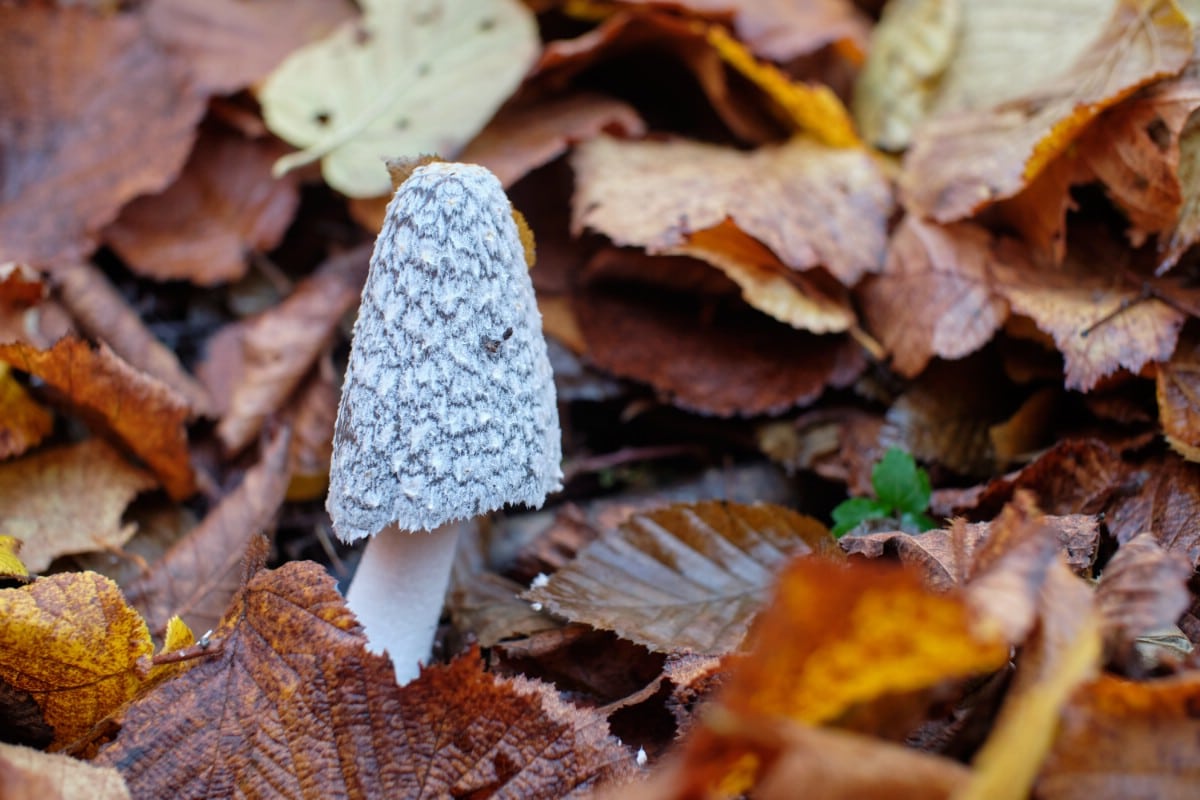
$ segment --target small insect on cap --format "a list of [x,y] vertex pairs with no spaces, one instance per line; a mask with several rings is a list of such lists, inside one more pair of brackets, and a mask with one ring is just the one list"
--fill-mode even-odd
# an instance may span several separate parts
[[418,167],[393,196],[374,250],[358,316],[336,424],[327,505],[336,534],[346,542],[374,534],[392,523],[408,531],[431,530],[447,522],[485,513],[509,503],[539,506],[560,484],[561,443],[553,381],[536,302],[511,204],[495,176],[481,166],[439,162]]

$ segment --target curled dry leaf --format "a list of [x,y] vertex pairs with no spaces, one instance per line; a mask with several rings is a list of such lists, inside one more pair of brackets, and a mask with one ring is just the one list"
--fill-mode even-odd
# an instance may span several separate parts
[[846,484],[848,495],[870,495],[873,491],[871,473],[875,463],[879,461],[884,451],[878,443],[883,420],[880,416],[852,408],[825,408],[806,412],[790,422],[769,423],[758,430],[759,447],[772,459],[781,463],[790,472],[801,469],[810,469],[826,479]]
[[185,0],[156,0],[144,9],[147,23],[155,38],[187,63],[194,80],[203,91],[213,94],[232,94],[255,83],[264,77],[288,55],[299,47],[325,35],[354,14],[354,6],[345,0],[260,0],[248,4],[239,0],[209,0],[200,6]]
[[659,652],[687,651],[721,656],[736,649],[762,603],[775,571],[789,557],[800,554],[841,555],[826,527],[814,519],[778,506],[737,504],[711,500],[638,515],[588,545],[572,563],[552,575],[546,585],[530,589],[523,596],[568,619],[605,629]]
[[16,589],[0,590],[0,651],[0,679],[15,689],[28,692],[41,708],[46,723],[54,729],[53,747],[59,749],[86,736],[93,726],[133,698],[143,684],[139,663],[152,654],[153,646],[144,620],[125,601],[115,583],[93,572],[57,574]]
[[268,251],[280,242],[299,204],[299,190],[295,176],[272,177],[272,164],[288,150],[275,139],[249,140],[230,130],[203,130],[180,177],[160,194],[144,196],[125,206],[117,220],[102,232],[105,240],[135,273],[158,280],[186,280],[205,287],[242,278],[246,274],[248,253]]
[[[1174,267],[1186,252],[1200,240],[1200,118],[1193,116],[1188,121],[1179,136],[1179,158],[1178,177],[1183,193],[1179,215],[1171,230],[1159,237],[1159,250],[1161,258],[1159,269],[1160,274]],[[1191,71],[1191,65],[1185,73]]]
[[655,298],[628,293],[623,295],[607,290],[576,292],[572,301],[589,356],[596,365],[616,375],[647,382],[681,408],[722,416],[776,413],[814,401],[827,386],[844,387],[852,383],[866,365],[861,349],[848,337],[823,337],[802,333],[760,315],[736,310],[712,315],[684,296]]
[[892,368],[908,378],[919,374],[934,356],[956,360],[984,346],[1008,317],[1008,304],[995,288],[991,265],[1000,261],[1026,262],[1020,248],[1006,247],[1004,240],[969,222],[943,227],[909,215],[892,236],[883,273],[868,279],[857,289],[869,330],[876,335],[892,356]]
[[1200,466],[1186,462],[1173,453],[1147,462],[1125,477],[1124,487],[1126,491],[1112,503],[1108,510],[1108,528],[1122,546],[1142,532],[1149,531],[1164,549],[1184,555],[1194,567],[1200,562]]
[[370,249],[363,246],[329,259],[309,278],[299,284],[288,298],[251,319],[223,328],[209,344],[208,356],[197,372],[215,399],[227,398],[228,406],[217,409],[221,416],[216,433],[227,453],[237,453],[254,440],[266,419],[280,410],[331,341],[344,314],[356,306],[365,280]]
[[4,518],[4,531],[24,541],[21,557],[30,570],[41,573],[58,556],[119,547],[135,534],[136,526],[122,524],[122,514],[136,495],[158,485],[151,474],[132,465],[104,441],[94,438],[77,444],[48,450],[0,465],[0,518]]
[[0,744],[0,793],[8,800],[68,800],[72,798],[87,797],[96,800],[129,800],[130,795],[120,774],[112,768],[98,767],[65,754],[45,753],[29,747],[21,747],[9,744]]
[[258,534],[269,529],[283,499],[288,485],[288,436],[285,428],[264,448],[261,460],[246,472],[240,485],[220,501],[205,517],[201,523],[173,545],[151,568],[149,573],[129,583],[124,589],[129,601],[143,613],[150,628],[157,633],[163,631],[172,617],[179,614],[193,629],[201,631],[214,629],[241,583],[241,566],[251,540]]
[[[39,5],[3,8],[0,12],[0,100],[9,123],[0,139],[6,159],[22,168],[5,170],[0,208],[0,261],[21,260],[38,263],[86,256],[94,247],[91,236],[115,217],[123,204],[135,196],[163,188],[176,174],[193,143],[195,126],[205,109],[204,97],[187,85],[181,71],[147,33],[138,14],[93,15],[86,10]],[[54,70],[46,69],[46,58],[54,59]]]
[[498,178],[504,187],[510,186],[535,169],[556,159],[575,143],[589,139],[602,132],[629,137],[639,137],[645,133],[645,124],[633,107],[622,101],[595,93],[579,92],[545,102],[521,106],[507,106],[501,109],[494,118],[460,153],[456,160],[484,165]]
[[67,336],[45,351],[20,343],[0,344],[0,359],[41,379],[56,390],[90,422],[95,421],[111,431],[154,472],[173,499],[183,499],[194,492],[194,477],[189,459],[185,423],[189,414],[186,401],[161,382],[132,368],[102,343],[96,350],[81,339]]
[[624,142],[600,136],[578,147],[571,159],[577,175],[571,228],[577,233],[589,228],[604,234],[620,245],[636,245],[652,253],[664,253],[687,243],[689,234],[715,227],[729,219],[744,232],[768,247],[791,269],[802,271],[822,265],[845,286],[853,286],[863,275],[881,270],[886,242],[886,222],[892,207],[890,188],[865,150],[831,148],[800,137],[748,153],[711,145],[679,140],[663,142]]
[[1158,365],[1156,373],[1157,402],[1160,422],[1168,443],[1178,452],[1190,461],[1200,461],[1200,338],[1195,331],[1189,331],[1181,337],[1170,360]]
[[176,679],[165,682],[127,710],[119,736],[95,761],[119,769],[135,796],[197,798],[228,796],[237,790],[295,797],[314,792],[322,796],[405,797],[470,796],[474,793],[533,798],[579,797],[602,779],[629,773],[633,759],[609,734],[602,716],[564,704],[547,686],[523,679],[500,680],[483,672],[476,650],[447,666],[427,668],[417,680],[398,688],[389,659],[366,650],[363,634],[326,572],[316,564],[295,562],[255,575],[237,597],[215,634],[221,650]]
[[904,205],[913,213],[947,222],[965,218],[989,203],[1017,194],[1056,156],[1064,151],[1101,112],[1145,84],[1180,71],[1192,55],[1191,24],[1172,0],[1120,0],[1102,32],[1079,56],[1070,69],[1048,82],[1039,81],[1036,89],[992,107],[937,116],[921,127],[905,160],[901,189]]
[[1105,675],[1077,691],[1058,717],[1058,735],[1037,779],[1036,796],[1048,800],[1118,800],[1135,796],[1184,798],[1190,795],[1200,779],[1200,769],[1193,757],[1200,724],[1194,710],[1200,702],[1200,675],[1194,670],[1178,677],[1148,682],[1135,682]]
[[142,318],[121,295],[100,269],[89,261],[58,262],[52,268],[52,277],[58,296],[85,333],[96,340],[105,342],[119,356],[132,366],[161,381],[188,401],[192,415],[205,416],[210,412],[211,400],[203,386],[184,369],[174,351],[167,347],[151,332]]
[[54,415],[33,399],[23,385],[16,379],[7,363],[0,362],[0,460],[19,455],[37,444],[52,431]]

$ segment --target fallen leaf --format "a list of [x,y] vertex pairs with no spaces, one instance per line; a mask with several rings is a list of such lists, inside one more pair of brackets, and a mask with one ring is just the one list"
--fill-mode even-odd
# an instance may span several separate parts
[[80,338],[66,337],[46,351],[23,344],[0,344],[0,359],[39,378],[62,394],[75,409],[115,433],[125,445],[151,468],[173,499],[183,499],[194,491],[194,478],[188,455],[186,431],[184,427],[188,414],[187,403],[164,384],[132,368],[102,344],[95,350]]
[[546,685],[522,679],[500,680],[483,672],[476,650],[446,666],[426,668],[417,680],[398,688],[389,659],[367,651],[363,635],[326,572],[316,564],[292,562],[274,571],[259,571],[237,597],[215,634],[221,649],[179,677],[165,682],[127,710],[117,740],[102,750],[94,763],[119,769],[135,797],[225,797],[237,791],[292,796],[420,797],[488,795],[538,798],[579,797],[601,780],[629,773],[634,759],[612,738],[599,714],[569,707]]
[[1160,264],[1157,273],[1162,274],[1175,266],[1186,252],[1200,239],[1200,118],[1191,117],[1178,138],[1179,157],[1178,178],[1183,193],[1178,217],[1172,229],[1159,237]]
[[47,287],[40,273],[27,265],[11,261],[0,265],[0,304],[21,309],[36,305],[46,297]]
[[181,176],[161,193],[140,197],[123,208],[119,217],[103,231],[104,239],[136,274],[159,280],[187,280],[203,287],[240,279],[246,274],[248,254],[267,251],[279,244],[299,205],[299,185],[293,176],[272,177],[272,164],[288,150],[274,139],[250,140],[232,131],[211,127],[203,129]]
[[869,278],[857,289],[868,328],[890,352],[892,369],[909,378],[918,375],[934,356],[953,360],[969,354],[986,345],[1008,317],[1008,302],[995,290],[992,269],[996,262],[1027,263],[1022,251],[972,222],[941,226],[908,216],[892,236],[883,273]]
[[1184,555],[1194,567],[1200,562],[1200,466],[1186,462],[1173,453],[1146,462],[1126,477],[1123,495],[1117,498],[1108,508],[1108,526],[1111,533],[1122,546],[1144,531],[1149,531],[1164,549]]
[[1192,757],[1200,726],[1194,710],[1200,701],[1200,675],[1193,671],[1180,676],[1142,684],[1106,675],[1079,689],[1059,715],[1057,737],[1034,787],[1035,796],[1048,800],[1104,800],[1134,797],[1189,797],[1200,778],[1200,770]]
[[142,612],[151,631],[162,632],[172,617],[179,615],[194,629],[201,631],[215,629],[235,592],[240,588],[243,560],[252,537],[270,528],[288,487],[288,436],[285,429],[264,447],[260,461],[246,472],[237,488],[224,497],[195,528],[177,542],[153,565],[148,573],[126,585],[125,594],[131,604]]
[[292,432],[288,461],[289,482],[286,497],[287,502],[302,502],[323,499],[327,489],[333,438],[341,387],[336,384],[332,366],[323,360],[297,392],[284,413],[283,422]]
[[682,140],[626,142],[600,136],[576,148],[571,160],[577,176],[571,228],[577,234],[588,228],[604,234],[617,244],[643,247],[650,253],[665,253],[686,243],[689,234],[715,227],[728,219],[747,234],[771,249],[789,268],[800,271],[823,265],[842,285],[853,286],[863,275],[883,269],[886,220],[891,211],[890,189],[864,150],[830,148],[802,138],[748,152]]
[[496,175],[503,186],[507,188],[535,169],[551,162],[567,151],[571,146],[594,137],[602,132],[634,138],[643,136],[647,128],[636,110],[625,102],[596,93],[578,92],[540,103],[502,108],[488,124],[457,156],[458,161],[483,165]]
[[100,269],[89,261],[57,262],[52,268],[52,276],[57,294],[83,331],[96,340],[105,342],[113,351],[130,365],[161,381],[186,400],[193,415],[204,416],[209,414],[212,401],[202,385],[183,368],[177,355],[154,335],[140,316],[121,295]]
[[258,0],[248,3],[237,0],[210,0],[198,6],[188,0],[156,0],[145,8],[146,23],[155,38],[188,63],[193,79],[204,92],[212,94],[232,94],[261,80],[288,55],[299,47],[325,35],[354,14],[354,7],[344,0]]
[[[123,204],[137,195],[162,189],[180,169],[194,138],[194,129],[205,108],[204,97],[187,85],[180,69],[150,37],[140,16],[128,12],[99,17],[81,9],[38,6],[0,9],[0,102],[10,123],[0,138],[7,162],[15,167],[4,170],[0,215],[1,261],[13,260],[43,263],[62,258],[84,258],[94,247],[92,236],[115,217]],[[46,69],[46,57],[54,57],[54,70]]]
[[92,438],[78,444],[46,450],[0,465],[0,516],[3,520],[3,530],[23,541],[22,559],[32,572],[42,572],[58,556],[120,547],[136,532],[135,526],[122,524],[122,514],[136,495],[158,485],[150,474],[132,465],[103,440]]
[[0,679],[19,690],[28,691],[41,708],[46,722],[55,729],[52,748],[59,749],[86,736],[93,726],[133,698],[143,684],[138,665],[152,654],[153,648],[145,622],[125,601],[115,583],[99,575],[86,573],[64,573],[39,579],[25,587],[0,590],[0,645]]
[[776,413],[814,401],[827,386],[845,387],[855,379],[865,365],[861,349],[852,340],[842,337],[821,337],[796,331],[761,315],[732,310],[713,318],[683,295],[657,299],[597,289],[573,295],[574,310],[587,346],[587,355],[597,366],[616,375],[647,382],[681,408],[722,416]]
[[471,634],[481,647],[491,648],[509,638],[534,635],[542,631],[557,629],[561,625],[547,614],[534,610],[529,602],[519,599],[525,586],[492,572],[483,572],[459,583],[459,588],[453,589],[445,602],[456,630]]
[[1182,335],[1170,360],[1158,365],[1156,373],[1157,402],[1160,422],[1163,432],[1172,448],[1191,461],[1200,461],[1200,339],[1193,330]]
[[8,800],[68,800],[72,798],[87,797],[96,800],[129,800],[130,795],[120,774],[114,769],[96,766],[63,754],[41,752],[32,748],[0,743],[0,793]]
[[769,423],[758,430],[759,447],[772,459],[783,464],[788,471],[808,469],[827,479],[845,484],[849,495],[867,495],[873,492],[871,473],[875,464],[882,457],[884,450],[878,443],[883,420],[880,416],[857,409],[836,407],[807,411],[791,422]]
[[440,6],[435,14],[398,0],[372,0],[364,5],[364,18],[345,22],[330,36],[293,52],[267,79],[257,93],[268,128],[303,151],[279,160],[277,170],[288,170],[320,159],[326,183],[345,194],[358,197],[379,196],[390,191],[390,180],[381,160],[381,155],[435,153],[451,159],[478,133],[504,100],[516,89],[538,53],[539,41],[534,15],[516,0],[460,0]]
[[1101,34],[1078,56],[1070,69],[1049,81],[1041,80],[1033,91],[988,108],[948,113],[933,117],[921,127],[905,160],[901,184],[902,200],[909,211],[944,223],[968,217],[986,204],[1015,195],[1056,156],[1065,150],[1102,111],[1148,83],[1179,72],[1192,55],[1191,27],[1187,18],[1171,0],[1120,0]]
[[53,415],[33,399],[21,383],[16,380],[8,364],[0,362],[0,460],[19,455],[37,444],[52,431]]
[[344,314],[357,306],[368,266],[369,248],[359,247],[327,260],[312,276],[298,284],[287,298],[248,320],[225,327],[209,343],[207,359],[197,370],[212,396],[228,404],[216,409],[221,417],[216,433],[227,453],[238,453],[257,437],[266,419],[280,410],[331,341]]
[[23,544],[22,540],[12,536],[0,535],[0,580],[14,580],[22,582],[27,582],[32,579],[26,567],[20,558],[19,553]]
[[568,619],[606,630],[660,652],[686,651],[718,656],[736,650],[754,614],[758,612],[776,570],[789,556],[814,552],[827,557],[840,554],[826,527],[814,519],[779,506],[735,504],[713,501],[689,505],[678,505],[633,517],[616,531],[606,533],[586,547],[571,564],[553,574],[546,585],[530,589],[522,596]]
[[30,693],[11,686],[0,678],[0,720],[4,723],[2,740],[6,744],[23,745],[44,751],[54,740],[54,729],[46,723],[41,709]]

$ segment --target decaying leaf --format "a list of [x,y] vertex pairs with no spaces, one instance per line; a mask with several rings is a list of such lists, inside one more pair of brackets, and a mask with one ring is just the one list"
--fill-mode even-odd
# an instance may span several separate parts
[[66,337],[47,350],[40,350],[21,343],[0,344],[0,359],[21,370],[37,376],[55,389],[90,422],[94,421],[115,433],[128,448],[145,462],[161,481],[165,490],[175,499],[185,498],[194,491],[194,478],[188,455],[185,422],[189,414],[187,403],[164,384],[130,367],[102,343],[96,350],[80,338]]
[[20,454],[39,443],[51,431],[53,424],[53,414],[39,404],[16,379],[7,363],[0,362],[0,459],[7,459]]
[[203,130],[180,177],[163,192],[138,198],[124,208],[117,220],[103,231],[104,239],[135,273],[159,280],[186,280],[205,286],[236,280],[246,273],[248,253],[268,251],[279,243],[299,204],[299,190],[294,176],[272,177],[271,166],[287,149],[274,139],[248,140],[233,132],[214,129]]
[[1176,451],[1191,461],[1200,461],[1200,340],[1194,331],[1181,336],[1174,352],[1169,360],[1158,365],[1156,376],[1157,399],[1160,422],[1167,440]]
[[41,752],[30,747],[22,747],[9,744],[0,744],[0,794],[8,800],[68,800],[72,798],[87,797],[96,800],[129,800],[130,795],[120,774],[112,768],[98,767],[64,754]]
[[92,438],[77,444],[47,450],[0,465],[0,518],[3,531],[23,541],[22,559],[31,571],[41,572],[58,556],[119,547],[135,533],[135,526],[122,523],[122,516],[130,501],[139,493],[158,485],[149,473],[132,465],[103,440]]
[[589,228],[604,234],[619,245],[633,245],[661,254],[686,243],[689,234],[712,228],[729,219],[739,228],[771,249],[789,268],[801,271],[822,265],[845,286],[853,286],[863,275],[880,271],[883,265],[886,221],[892,206],[889,187],[865,150],[830,148],[798,136],[784,145],[764,147],[749,153],[690,141],[626,142],[600,136],[578,147],[571,159],[577,176],[571,228],[577,233]]
[[689,505],[678,505],[637,516],[590,544],[571,564],[553,574],[546,585],[531,589],[523,596],[568,619],[607,630],[661,652],[687,651],[720,656],[733,651],[740,643],[751,620],[760,607],[777,568],[791,556],[812,552],[827,557],[840,553],[826,527],[814,519],[779,506],[735,504],[713,501]]
[[115,583],[95,573],[65,573],[43,578],[21,588],[0,590],[0,679],[14,688],[28,692],[41,708],[46,722],[55,729],[52,747],[60,748],[84,737],[94,725],[133,698],[143,683],[138,664],[152,654],[153,648],[145,621],[125,601]]
[[[0,101],[9,122],[0,138],[7,163],[15,166],[4,170],[0,215],[1,261],[18,260],[40,263],[55,259],[85,257],[94,248],[93,235],[116,216],[121,206],[132,197],[164,188],[181,166],[194,138],[194,128],[204,109],[204,98],[187,84],[181,70],[151,38],[138,14],[94,15],[83,9],[37,4],[26,7],[8,6],[0,10]],[[46,68],[46,58],[54,59],[54,69]]]
[[286,498],[290,502],[302,502],[323,498],[327,488],[335,424],[340,391],[334,380],[332,367],[322,361],[295,395],[283,414],[284,424],[291,429],[292,438],[289,453],[289,481]]
[[1109,507],[1108,528],[1121,544],[1125,544],[1144,531],[1151,532],[1159,544],[1166,549],[1183,555],[1194,565],[1200,562],[1200,465],[1189,463],[1173,454],[1149,460],[1126,477],[1123,494]]
[[350,196],[367,197],[388,193],[391,184],[380,157],[434,152],[451,159],[480,130],[503,101],[514,91],[536,56],[539,43],[534,15],[516,0],[459,0],[441,5],[433,12],[400,0],[372,0],[364,5],[364,18],[344,23],[325,39],[293,52],[267,79],[258,94],[270,130],[304,150],[277,163],[279,168],[288,169],[320,159],[327,184]]
[[322,796],[407,797],[468,796],[476,793],[531,798],[579,797],[602,779],[629,773],[634,758],[611,737],[601,715],[567,706],[545,685],[523,679],[501,680],[482,672],[477,653],[464,655],[448,666],[425,668],[420,678],[400,689],[388,658],[367,651],[361,630],[323,569],[315,564],[294,562],[274,571],[260,571],[238,596],[216,632],[221,650],[178,678],[165,682],[125,712],[121,733],[95,760],[99,764],[118,768],[135,796],[195,798],[229,796],[237,791],[296,796],[315,791]]

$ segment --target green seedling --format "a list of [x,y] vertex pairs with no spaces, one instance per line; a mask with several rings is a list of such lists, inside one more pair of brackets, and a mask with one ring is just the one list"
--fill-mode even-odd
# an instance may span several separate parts
[[872,470],[872,482],[876,498],[858,497],[847,499],[832,510],[834,525],[832,532],[835,537],[840,537],[867,520],[886,519],[897,520],[901,529],[922,532],[938,526],[926,512],[931,498],[931,487],[928,473],[918,466],[911,455],[898,448],[891,447]]

